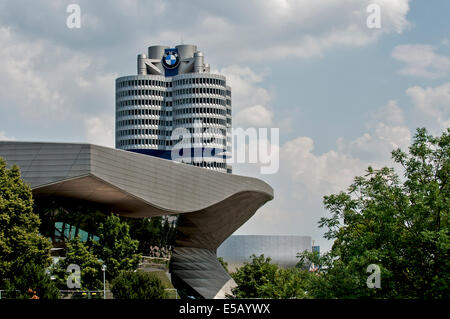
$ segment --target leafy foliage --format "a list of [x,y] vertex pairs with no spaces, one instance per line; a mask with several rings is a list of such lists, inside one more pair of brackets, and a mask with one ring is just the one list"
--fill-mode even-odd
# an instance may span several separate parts
[[38,265],[30,264],[26,264],[22,269],[21,273],[14,277],[5,281],[4,286],[5,284],[4,290],[8,291],[7,298],[24,299],[29,299],[34,296],[34,295],[40,299],[55,299],[59,298],[59,290],[54,281],[53,282],[45,269]]
[[300,299],[307,298],[307,292],[306,292],[311,275],[307,270],[303,270],[298,268],[278,268],[274,276],[273,281],[268,282],[259,289],[262,295],[269,298],[278,299],[286,299],[293,298]]
[[274,281],[275,275],[278,269],[277,265],[271,263],[271,257],[266,258],[262,255],[258,256],[252,254],[250,262],[245,262],[243,266],[237,269],[237,271],[231,275],[238,286],[231,291],[236,298],[269,298],[271,297],[262,287],[269,284]]
[[[450,203],[449,188],[450,148],[449,130],[440,137],[433,137],[424,129],[418,129],[408,154],[398,149],[392,152],[393,160],[404,168],[404,179],[399,178],[392,168],[384,168],[377,170],[369,167],[365,176],[356,178],[348,191],[324,197],[324,205],[331,213],[331,217],[321,218],[319,226],[328,228],[325,237],[334,241],[331,252],[322,258],[323,271],[313,282],[310,290],[317,298],[357,298],[368,297],[391,298],[447,298],[450,293],[450,264],[448,260],[450,244],[448,219]],[[367,276],[366,269],[371,264],[377,264],[381,269],[381,289],[369,289],[366,285]]]
[[234,298],[269,298],[276,299],[299,298],[307,298],[308,296],[306,291],[309,287],[308,283],[312,275],[307,270],[299,268],[279,268],[276,264],[272,264],[270,258],[266,258],[262,255],[258,256],[252,254],[250,262],[247,262],[234,273],[233,272],[232,276],[238,286],[232,290]]
[[150,272],[136,271],[127,271],[119,273],[121,274],[113,280],[111,290],[115,298],[120,299],[164,299],[166,296],[163,284],[161,280]]
[[94,247],[96,254],[104,263],[107,266],[106,275],[108,279],[112,279],[118,276],[119,272],[123,270],[135,270],[138,266],[141,256],[138,252],[138,241],[131,238],[129,231],[129,225],[125,222],[121,222],[119,217],[112,215],[107,218],[105,222],[100,225],[98,232],[99,241],[94,243]]
[[101,269],[102,264],[94,254],[91,248],[81,241],[78,236],[66,242],[66,257],[58,262],[54,272],[57,276],[60,289],[67,289],[67,279],[70,274],[67,271],[67,267],[71,264],[75,264],[80,266],[81,274],[81,288],[87,290],[98,290],[103,289],[103,283],[102,279],[103,273]]
[[219,257],[217,258],[219,262],[227,273],[229,273],[227,266],[228,268],[228,263],[221,257]]
[[149,255],[150,248],[155,246],[163,248],[166,247],[173,247],[175,243],[176,229],[176,222],[170,223],[166,217],[164,220],[162,216],[155,216],[155,217],[139,219],[131,218],[123,218],[129,224],[131,237],[139,241],[139,252],[145,255]]
[[[0,278],[7,280],[10,284],[28,283],[30,267],[41,270],[45,269],[51,263],[50,254],[51,244],[46,238],[40,235],[38,230],[40,224],[39,215],[33,212],[33,202],[31,190],[21,179],[19,168],[14,165],[10,170],[6,166],[6,162],[0,157]],[[2,279],[0,286],[5,284]],[[41,287],[33,287],[36,289],[41,289]]]

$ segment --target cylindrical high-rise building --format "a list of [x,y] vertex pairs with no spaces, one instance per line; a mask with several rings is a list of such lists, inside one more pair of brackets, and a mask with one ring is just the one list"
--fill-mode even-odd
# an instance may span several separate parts
[[231,173],[231,166],[227,166],[226,158],[231,156],[231,88],[227,85],[225,76],[209,73],[209,64],[204,64],[204,57],[195,45],[179,45],[174,48],[163,46],[152,46],[148,48],[148,55],[140,54],[137,58],[137,75],[126,76],[116,79],[116,144],[117,148],[164,158],[183,161],[201,167]]

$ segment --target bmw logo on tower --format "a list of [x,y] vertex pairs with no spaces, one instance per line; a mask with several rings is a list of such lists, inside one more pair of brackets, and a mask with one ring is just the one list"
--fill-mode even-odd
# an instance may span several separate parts
[[176,49],[167,49],[163,57],[163,64],[165,68],[172,69],[176,68],[179,64],[180,60],[177,52]]

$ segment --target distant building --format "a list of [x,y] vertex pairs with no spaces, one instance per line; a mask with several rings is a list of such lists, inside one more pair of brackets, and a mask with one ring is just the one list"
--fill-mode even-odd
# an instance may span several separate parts
[[312,238],[309,236],[277,236],[255,235],[234,235],[226,239],[217,250],[217,256],[223,258],[228,264],[228,270],[232,272],[237,268],[242,266],[245,261],[250,261],[250,257],[253,253],[258,256],[262,254],[266,257],[270,257],[273,263],[286,268],[295,266],[298,262],[297,254],[306,250],[311,252],[312,248]]

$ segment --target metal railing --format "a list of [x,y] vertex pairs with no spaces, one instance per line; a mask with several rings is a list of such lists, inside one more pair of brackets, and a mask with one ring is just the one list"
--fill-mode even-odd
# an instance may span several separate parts
[[165,288],[167,289],[163,289],[167,292],[166,295],[167,299],[180,299],[180,297],[178,293],[177,289],[173,288]]
[[[103,299],[104,297],[104,291],[102,290],[60,290],[61,295],[59,299]],[[112,295],[110,291],[106,289],[106,299],[112,299]]]
[[16,292],[20,290],[0,290],[0,301],[3,297],[3,299],[9,299],[6,297],[8,292]]
[[158,260],[157,259],[168,261],[170,260],[170,257],[160,257],[146,256],[142,256],[142,260],[143,259]]

